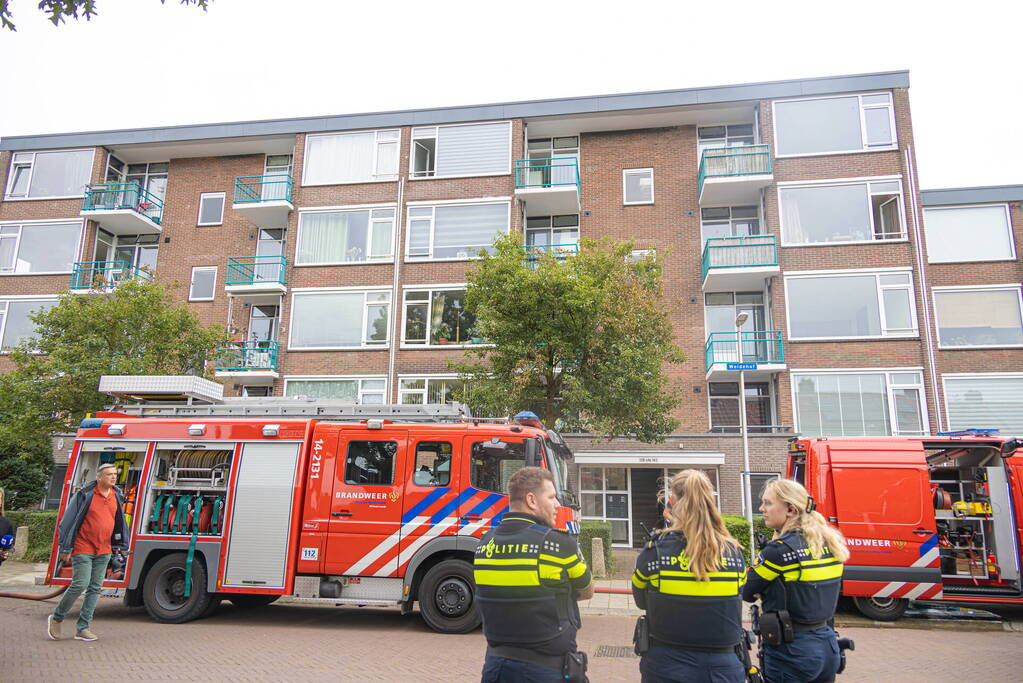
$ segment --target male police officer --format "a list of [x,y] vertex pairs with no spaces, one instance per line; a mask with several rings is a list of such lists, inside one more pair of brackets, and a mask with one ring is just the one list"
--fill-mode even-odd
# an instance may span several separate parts
[[476,552],[474,570],[478,602],[488,647],[482,678],[483,683],[541,683],[549,681],[585,681],[585,655],[576,651],[576,632],[581,622],[576,600],[587,600],[594,594],[591,573],[581,557],[576,540],[570,535],[553,529],[558,503],[552,475],[541,468],[525,467],[514,474],[508,482],[509,510],[498,526],[483,537]]

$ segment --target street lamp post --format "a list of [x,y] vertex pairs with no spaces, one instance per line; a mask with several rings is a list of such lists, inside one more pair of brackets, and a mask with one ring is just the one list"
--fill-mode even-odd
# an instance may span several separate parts
[[[744,464],[743,479],[743,490],[745,513],[749,529],[750,549],[750,563],[754,561],[756,549],[752,503],[749,445],[747,419],[747,411],[745,399],[745,370],[739,370],[739,379],[740,427],[743,445]],[[748,313],[743,312],[736,315],[735,322],[737,334],[737,352],[738,360],[742,361],[742,337],[741,327],[747,322]]]

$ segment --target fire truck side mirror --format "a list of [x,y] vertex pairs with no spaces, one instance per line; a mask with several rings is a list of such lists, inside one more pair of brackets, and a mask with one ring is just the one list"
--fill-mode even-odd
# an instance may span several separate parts
[[1007,458],[1013,455],[1020,446],[1020,440],[1015,438],[1004,441],[1000,450],[1000,454],[1002,458]]
[[525,462],[526,466],[539,467],[541,463],[539,444],[538,440],[530,438],[525,440],[524,444],[525,450]]

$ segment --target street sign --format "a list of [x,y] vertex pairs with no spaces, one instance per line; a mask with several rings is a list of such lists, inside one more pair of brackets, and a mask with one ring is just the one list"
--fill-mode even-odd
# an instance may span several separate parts
[[725,368],[729,371],[757,370],[758,365],[757,362],[728,362]]

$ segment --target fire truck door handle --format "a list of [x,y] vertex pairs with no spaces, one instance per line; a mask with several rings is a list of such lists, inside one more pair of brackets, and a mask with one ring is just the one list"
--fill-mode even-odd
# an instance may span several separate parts
[[331,515],[337,517],[349,517],[353,515],[353,513],[352,512],[344,511],[339,511],[337,512],[332,512]]
[[930,530],[921,528],[913,531],[914,534],[922,535],[923,534],[931,534],[936,533],[932,530]]
[[483,519],[482,515],[472,514],[474,515],[464,515],[462,518],[463,521],[478,521]]

